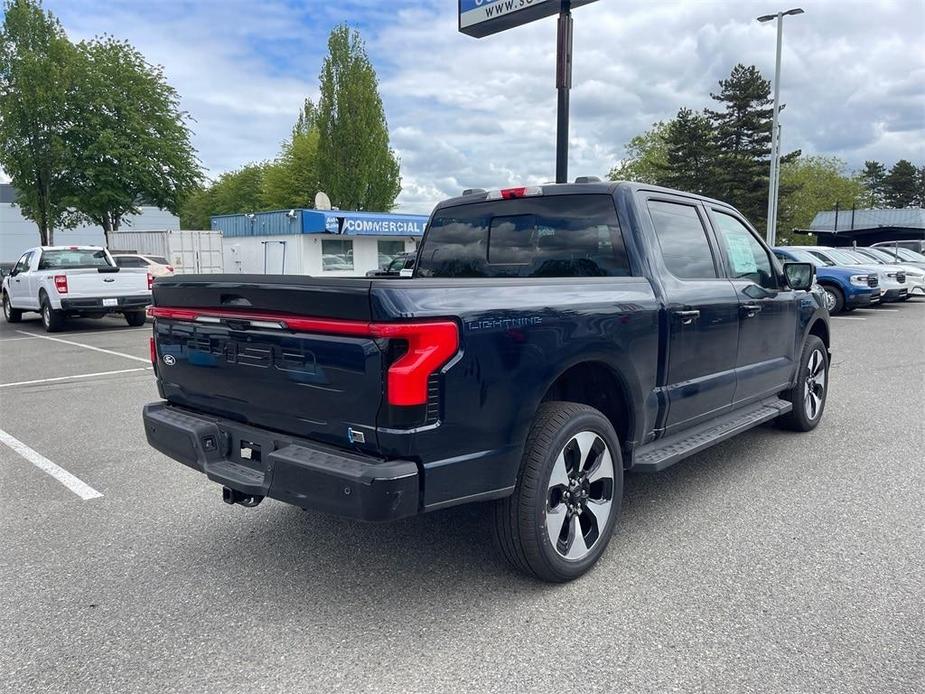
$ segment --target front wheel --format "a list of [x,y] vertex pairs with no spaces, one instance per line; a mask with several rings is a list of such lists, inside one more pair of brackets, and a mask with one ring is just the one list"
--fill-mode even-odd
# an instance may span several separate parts
[[596,409],[576,403],[548,402],[540,406],[528,437],[515,490],[512,496],[496,502],[494,517],[494,533],[496,542],[507,561],[519,570],[548,582],[565,582],[579,577],[593,566],[604,552],[612,535],[621,506],[623,482],[623,467],[618,438],[608,419]]
[[828,355],[825,345],[819,337],[811,334],[804,344],[796,383],[785,396],[792,404],[792,410],[781,418],[782,425],[793,430],[804,432],[814,429],[821,419],[825,406],[828,389]]
[[146,318],[145,311],[126,311],[124,316],[129,326],[134,327],[138,327],[144,325]]
[[839,288],[827,285],[823,285],[826,308],[832,316],[842,312],[845,307],[845,300],[843,292]]
[[2,307],[5,320],[9,323],[19,323],[22,319],[22,310],[13,308],[10,303],[8,294],[4,291],[2,294]]

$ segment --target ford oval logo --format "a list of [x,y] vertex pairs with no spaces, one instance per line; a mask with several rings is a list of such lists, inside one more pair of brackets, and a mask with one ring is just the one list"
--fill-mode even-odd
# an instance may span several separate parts
[[102,281],[109,283],[113,282],[116,280],[113,278],[104,278],[104,280]]
[[177,359],[173,355],[169,354],[165,354],[162,359],[165,364],[169,366],[175,365]]

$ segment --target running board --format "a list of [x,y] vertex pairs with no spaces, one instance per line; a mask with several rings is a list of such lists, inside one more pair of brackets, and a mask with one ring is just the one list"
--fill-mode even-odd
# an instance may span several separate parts
[[718,419],[665,438],[656,440],[637,449],[634,458],[633,471],[650,472],[658,472],[683,459],[720,442],[791,411],[793,405],[788,401],[777,398],[768,398],[730,413]]

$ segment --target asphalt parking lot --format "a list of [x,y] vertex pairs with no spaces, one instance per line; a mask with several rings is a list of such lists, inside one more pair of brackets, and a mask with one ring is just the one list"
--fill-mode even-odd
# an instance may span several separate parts
[[534,583],[505,568],[491,546],[488,514],[478,505],[386,525],[366,525],[310,513],[270,500],[253,510],[221,503],[219,486],[147,447],[140,420],[141,405],[158,398],[148,363],[148,327],[128,329],[122,320],[74,321],[69,332],[46,336],[37,320],[0,325],[0,537],[0,692],[372,691],[632,691],[912,692],[925,690],[925,299],[833,318],[833,363],[827,411],[818,430],[801,436],[768,425],[738,437],[655,476],[629,475],[621,527],[598,567],[584,578],[562,587]]

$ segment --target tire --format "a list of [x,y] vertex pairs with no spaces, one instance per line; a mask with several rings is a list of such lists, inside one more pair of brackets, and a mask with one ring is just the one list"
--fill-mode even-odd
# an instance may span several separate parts
[[65,322],[65,317],[62,311],[53,309],[46,295],[42,294],[40,300],[40,310],[43,326],[47,332],[57,332],[63,329]]
[[826,306],[829,311],[830,315],[835,315],[845,310],[845,299],[844,294],[841,289],[827,284],[822,286],[826,296]]
[[781,425],[795,431],[806,432],[815,428],[823,416],[829,383],[829,364],[827,351],[821,339],[814,335],[810,335],[804,344],[798,369],[798,375],[796,385],[783,396],[793,404],[792,411],[780,418]]
[[7,323],[16,323],[21,322],[23,311],[19,309],[16,309],[11,306],[7,292],[4,291],[2,295],[2,304],[4,317]]
[[145,311],[128,311],[123,314],[129,326],[134,327],[139,327],[145,324],[146,317]]
[[[508,563],[520,571],[547,582],[566,582],[581,576],[593,566],[604,552],[613,533],[622,502],[623,468],[618,438],[609,420],[597,410],[582,404],[563,402],[547,402],[540,405],[529,433],[513,496],[495,502],[493,522],[495,542]],[[575,528],[581,531],[580,540]]]

